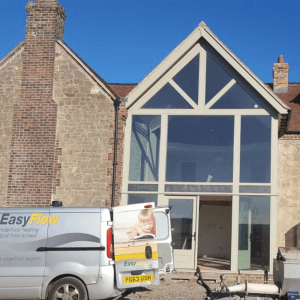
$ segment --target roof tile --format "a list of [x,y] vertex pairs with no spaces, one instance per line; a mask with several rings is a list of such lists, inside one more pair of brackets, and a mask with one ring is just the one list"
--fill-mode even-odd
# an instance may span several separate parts
[[131,90],[137,86],[137,84],[107,84],[111,87],[110,88],[114,90],[114,92],[122,98],[126,96],[130,93]]
[[[289,122],[287,130],[288,129],[289,132],[300,132],[300,83],[296,83],[294,84],[289,84],[288,87],[288,93],[276,93],[277,96],[288,106],[292,109],[292,111]],[[272,84],[267,84],[267,85],[271,90],[272,88]]]

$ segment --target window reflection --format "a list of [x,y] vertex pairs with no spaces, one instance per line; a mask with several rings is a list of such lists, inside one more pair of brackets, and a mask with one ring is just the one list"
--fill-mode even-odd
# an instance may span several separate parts
[[129,180],[136,181],[158,181],[159,150],[160,140],[161,120],[161,116],[133,116],[132,119],[131,145],[130,156],[130,161]]
[[192,235],[193,207],[193,200],[177,199],[170,199],[168,204],[172,207],[171,212],[171,217],[172,237],[172,241],[174,244],[173,249],[180,249],[184,250],[191,249],[192,245]]

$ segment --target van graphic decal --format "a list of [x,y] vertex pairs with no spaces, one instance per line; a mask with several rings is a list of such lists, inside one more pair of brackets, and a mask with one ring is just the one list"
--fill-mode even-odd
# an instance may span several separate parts
[[152,255],[151,259],[158,259],[157,246],[157,244],[153,242],[151,243],[147,242],[149,243],[144,244],[140,243],[136,243],[135,245],[131,245],[131,247],[122,247],[115,248],[115,260],[117,261],[131,259],[145,259],[147,258],[146,251],[146,247],[150,245],[152,250]]
[[23,227],[27,226],[28,224],[31,225],[47,225],[45,224],[53,225],[57,224],[60,218],[60,216],[52,216],[44,215],[41,213],[32,213],[31,216],[18,215],[7,213],[3,213],[1,216],[0,221],[0,225],[20,225]]
[[[158,265],[156,218],[154,207],[154,203],[141,203],[125,206],[113,207],[113,217],[114,221],[113,225],[114,233],[114,253],[116,273],[117,274],[116,279],[118,288],[125,288],[139,286],[146,286],[150,284],[159,284]],[[140,275],[145,277],[146,279],[140,282]],[[133,281],[138,279],[138,281]]]
[[43,239],[35,241],[27,242],[19,242],[5,243],[1,243],[0,249],[1,253],[2,251],[25,252],[35,251],[41,247],[45,247],[47,241],[47,247],[56,247],[70,243],[75,242],[88,242],[100,244],[100,238],[89,234],[81,233],[67,233],[51,237],[47,239]]

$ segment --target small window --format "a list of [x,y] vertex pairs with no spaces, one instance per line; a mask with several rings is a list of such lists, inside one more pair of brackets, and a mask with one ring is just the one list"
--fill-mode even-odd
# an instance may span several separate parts
[[157,240],[164,240],[168,238],[169,236],[169,223],[168,218],[166,214],[162,212],[156,212],[156,216]]

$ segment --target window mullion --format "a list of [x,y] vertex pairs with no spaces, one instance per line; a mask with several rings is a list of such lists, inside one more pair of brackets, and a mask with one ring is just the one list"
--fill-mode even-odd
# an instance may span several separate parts
[[233,158],[234,156],[233,165],[233,193],[238,195],[239,191],[240,171],[240,158],[241,130],[241,115],[235,115],[234,126],[234,149]]
[[195,102],[180,88],[173,79],[170,79],[169,82],[174,89],[191,105],[194,109],[197,109],[197,106]]
[[204,111],[205,101],[206,80],[206,51],[202,50],[204,51],[200,51],[200,55],[199,72],[199,81],[198,100],[198,106],[199,112],[203,112]]
[[164,193],[164,188],[166,169],[166,165],[167,145],[168,125],[168,116],[167,114],[163,114],[162,116],[161,114],[161,134],[160,145],[159,164],[159,176],[158,181],[159,179],[158,186],[158,193]]
[[205,109],[210,109],[224,94],[236,83],[235,79],[233,79],[220,91],[205,105]]

